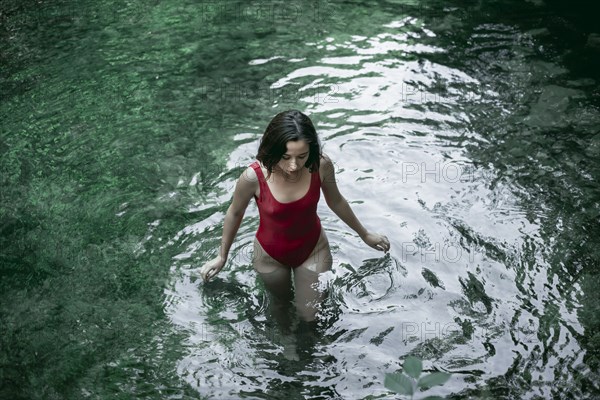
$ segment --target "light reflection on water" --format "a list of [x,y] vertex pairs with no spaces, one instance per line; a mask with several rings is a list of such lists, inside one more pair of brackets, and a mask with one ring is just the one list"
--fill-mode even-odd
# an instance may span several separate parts
[[[192,267],[175,261],[166,309],[174,324],[190,332],[189,355],[179,362],[178,371],[187,382],[209,398],[226,398],[241,391],[257,398],[272,398],[283,388],[295,388],[294,395],[360,398],[387,393],[382,384],[384,373],[398,371],[406,354],[423,357],[426,370],[438,369],[455,373],[446,385],[430,390],[431,394],[449,395],[504,375],[520,357],[527,358],[533,348],[549,346],[561,352],[547,355],[550,359],[537,364],[536,378],[541,384],[534,392],[545,397],[551,392],[543,386],[554,380],[557,361],[568,358],[581,363],[581,349],[569,332],[554,324],[556,338],[549,344],[540,339],[541,313],[549,298],[561,299],[558,283],[548,278],[540,229],[543,207],[532,214],[515,194],[523,191],[517,184],[502,179],[492,165],[476,165],[463,146],[487,141],[485,132],[473,131],[472,117],[461,105],[468,100],[495,97],[498,93],[482,91],[478,79],[458,69],[426,60],[406,61],[412,57],[445,50],[429,44],[407,43],[408,36],[418,42],[420,36],[435,36],[430,30],[413,25],[410,19],[390,21],[377,35],[338,41],[334,37],[305,45],[319,49],[313,65],[297,68],[274,82],[274,87],[299,87],[308,113],[317,126],[325,151],[335,161],[339,188],[365,227],[390,237],[391,255],[382,256],[362,243],[321,201],[318,209],[334,254],[334,270],[323,278],[331,293],[322,313],[322,336],[313,347],[311,356],[292,366],[282,356],[276,337],[267,333],[266,299],[251,267],[251,246],[259,215],[253,201],[248,209],[227,266],[216,282],[204,285],[187,273]],[[177,236],[176,243],[191,240],[210,243],[198,259],[204,260],[216,251],[222,222],[221,215],[197,223],[205,232],[188,226]],[[259,127],[246,143],[240,143],[227,162],[228,166],[244,167],[253,161],[261,131]],[[574,310],[560,305],[559,318],[577,332],[583,333]],[[236,174],[231,174],[221,185],[231,194]],[[389,58],[390,50],[405,52],[403,58]],[[401,26],[406,32],[397,35],[389,30]],[[250,61],[249,65],[267,64],[273,60]],[[438,89],[440,83],[450,89],[441,94]],[[314,91],[317,87],[331,89],[326,93]],[[212,201],[228,201],[229,194]],[[181,258],[199,256],[192,251]]]

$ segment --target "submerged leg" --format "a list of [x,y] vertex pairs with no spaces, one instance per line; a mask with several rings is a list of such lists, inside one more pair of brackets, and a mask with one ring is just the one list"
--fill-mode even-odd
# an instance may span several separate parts
[[331,270],[333,260],[330,249],[329,242],[322,227],[320,238],[315,248],[306,261],[296,268],[294,270],[295,304],[299,315],[306,322],[314,321],[321,303],[326,298],[327,294],[324,290],[318,287],[319,277],[322,273]]
[[291,279],[291,268],[284,265],[271,257],[262,247],[256,238],[254,240],[254,248],[253,265],[264,284],[269,294],[269,306],[271,315],[273,316],[282,334],[278,339],[283,346],[283,354],[286,359],[296,361],[299,359],[297,353],[295,340],[291,333],[294,312],[292,302],[293,295]]
[[292,317],[291,303],[293,296],[291,278],[291,269],[271,257],[262,247],[255,236],[254,243],[253,265],[261,279],[269,295],[270,312],[277,322],[283,333],[287,333],[291,330]]

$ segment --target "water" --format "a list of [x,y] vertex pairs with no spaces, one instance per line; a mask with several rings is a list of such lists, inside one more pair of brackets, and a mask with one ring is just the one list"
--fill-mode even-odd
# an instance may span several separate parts
[[[2,205],[1,398],[102,398],[118,396],[148,398],[396,398],[382,386],[385,373],[398,371],[407,354],[423,359],[425,371],[451,371],[451,380],[424,393],[459,398],[582,398],[598,396],[598,277],[600,117],[598,113],[598,57],[584,9],[570,10],[566,18],[560,6],[504,1],[488,5],[465,2],[367,2],[268,3],[131,2],[23,3],[2,2],[2,106]],[[386,257],[367,246],[321,201],[318,209],[334,254],[334,270],[323,280],[331,292],[319,325],[320,337],[301,336],[299,362],[287,361],[266,312],[267,298],[251,267],[252,239],[258,225],[258,210],[251,202],[230,254],[230,261],[217,280],[204,286],[191,272],[217,253],[224,215],[238,174],[254,159],[260,136],[273,114],[296,107],[310,115],[336,168],[339,188],[365,227],[390,237],[392,249]]]

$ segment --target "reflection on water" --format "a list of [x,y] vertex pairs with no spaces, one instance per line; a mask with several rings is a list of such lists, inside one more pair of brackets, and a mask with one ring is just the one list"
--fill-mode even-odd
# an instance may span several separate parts
[[[496,6],[429,3],[342,4],[319,2],[257,13],[253,5],[240,10],[194,3],[133,3],[114,10],[110,5],[44,6],[57,25],[46,25],[47,13],[11,6],[1,51],[23,61],[4,64],[2,115],[3,223],[2,243],[21,243],[5,252],[2,318],[7,331],[1,347],[21,349],[23,357],[6,355],[7,365],[29,365],[6,377],[10,397],[42,397],[54,394],[104,395],[118,391],[154,398],[201,395],[210,398],[394,398],[383,386],[384,373],[397,371],[408,354],[423,359],[425,371],[451,371],[451,380],[427,394],[464,397],[581,397],[598,393],[598,300],[594,289],[597,283],[599,192],[597,78],[591,69],[573,69],[570,54],[554,33],[566,24],[550,7],[532,4]],[[258,209],[251,202],[225,268],[211,283],[203,284],[193,270],[217,254],[224,217],[237,177],[254,159],[262,131],[274,113],[289,108],[300,108],[313,118],[327,154],[335,161],[339,188],[365,227],[390,237],[391,251],[385,256],[366,246],[322,201],[318,211],[332,247],[335,268],[321,279],[330,292],[317,326],[297,326],[292,337],[282,336],[267,315],[268,299],[251,266],[252,239],[258,225]],[[597,56],[591,46],[577,48],[582,59],[593,61]],[[25,378],[51,365],[53,371],[34,380]],[[36,320],[55,328],[40,336]],[[26,355],[34,342],[42,358]],[[17,320],[25,310],[33,310],[31,319]],[[34,24],[14,24],[17,14]]]

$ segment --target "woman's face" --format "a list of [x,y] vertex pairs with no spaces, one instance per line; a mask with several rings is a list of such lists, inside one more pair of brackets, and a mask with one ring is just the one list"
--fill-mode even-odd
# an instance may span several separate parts
[[287,150],[278,163],[277,167],[287,174],[292,175],[300,173],[309,156],[309,144],[304,140],[298,140],[296,141],[287,141],[286,146]]

